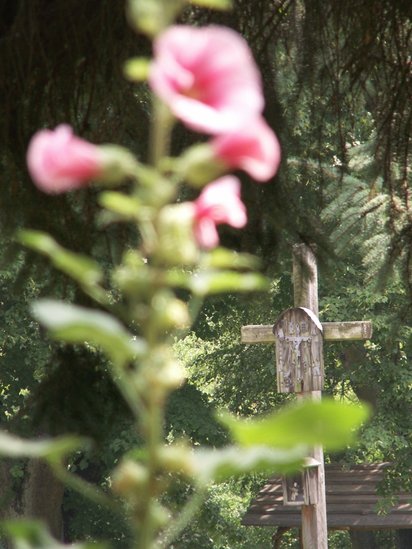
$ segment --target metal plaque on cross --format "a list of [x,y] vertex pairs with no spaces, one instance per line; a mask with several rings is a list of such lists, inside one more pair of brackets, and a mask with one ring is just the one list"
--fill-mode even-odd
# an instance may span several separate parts
[[284,393],[293,392],[299,393],[309,391],[322,390],[324,381],[323,346],[323,328],[315,314],[307,308],[301,307],[296,307],[283,312],[274,325],[273,330],[276,340],[276,364],[278,392]]

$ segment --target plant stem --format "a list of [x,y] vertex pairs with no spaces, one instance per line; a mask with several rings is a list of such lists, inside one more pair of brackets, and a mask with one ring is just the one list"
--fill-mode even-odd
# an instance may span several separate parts
[[140,549],[153,549],[156,535],[156,521],[155,512],[157,488],[158,462],[159,449],[162,443],[163,408],[162,404],[152,395],[148,395],[148,401],[146,433],[147,466],[149,475],[147,486],[148,486],[146,496],[141,513],[141,525],[137,547]]
[[168,108],[161,100],[154,96],[153,99],[153,122],[151,126],[149,158],[150,162],[153,167],[158,168],[162,159],[167,156],[170,146],[170,137],[172,125],[172,117]]

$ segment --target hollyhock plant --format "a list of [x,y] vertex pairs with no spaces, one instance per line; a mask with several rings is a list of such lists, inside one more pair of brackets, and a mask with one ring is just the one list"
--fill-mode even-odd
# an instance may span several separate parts
[[219,237],[215,225],[224,223],[236,228],[240,228],[246,225],[247,221],[246,209],[240,198],[240,182],[235,176],[225,176],[207,185],[193,204],[194,210],[194,229],[195,237],[199,245],[204,248],[209,249],[218,245],[219,241]]
[[256,180],[261,182],[266,181],[273,177],[276,173],[280,162],[281,154],[280,146],[277,138],[272,130],[261,117],[246,127],[242,127],[233,132],[217,136],[211,143],[214,156],[219,160],[228,168],[238,168],[243,170]]
[[38,132],[33,136],[29,145],[27,155],[27,163],[30,174],[37,187],[46,193],[55,194],[64,192],[84,186],[91,179],[98,177],[102,174],[104,162],[103,154],[99,147],[88,142],[74,135],[71,127],[64,124],[53,130],[44,129]]
[[154,92],[167,104],[175,116],[192,129],[211,134],[219,134],[233,131],[239,127],[243,126],[262,112],[264,104],[260,75],[247,44],[240,35],[229,29],[217,26],[194,28],[177,25],[170,27],[154,41],[154,60],[151,65],[149,76],[149,83]]

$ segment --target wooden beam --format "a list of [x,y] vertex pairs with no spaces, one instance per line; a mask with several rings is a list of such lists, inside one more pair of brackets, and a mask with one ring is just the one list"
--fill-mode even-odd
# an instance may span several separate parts
[[352,321],[350,322],[328,322],[322,323],[324,339],[326,341],[364,340],[371,339],[373,331],[371,321]]
[[[321,446],[316,446],[310,450],[309,456],[320,463],[317,469],[317,503],[310,505],[302,505],[301,510],[302,527],[301,527],[303,549],[328,549],[325,479],[324,461],[323,450]],[[294,307],[304,307],[310,309],[318,317],[318,293],[316,257],[310,248],[304,244],[293,246],[293,269]],[[299,394],[297,398],[317,400],[321,399],[321,391],[311,391]]]
[[[372,335],[372,321],[354,321],[352,322],[326,322],[322,323],[324,341],[330,341],[361,340],[371,339]],[[263,343],[272,344],[276,342],[272,329],[272,325],[246,325],[241,328],[241,342],[248,344]]]

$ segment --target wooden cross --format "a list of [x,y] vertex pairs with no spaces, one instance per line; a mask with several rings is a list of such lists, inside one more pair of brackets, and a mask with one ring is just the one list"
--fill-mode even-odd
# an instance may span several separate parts
[[[313,322],[318,325],[325,341],[363,340],[372,338],[372,323],[368,321],[342,322],[329,322],[320,324],[317,319],[318,311],[318,288],[316,259],[311,249],[303,243],[293,247],[293,280],[295,309],[287,311],[281,315],[280,320],[285,315],[300,315],[300,311],[305,311],[314,317]],[[323,448],[317,447],[310,452],[309,459],[318,464],[316,480],[317,486],[317,493],[314,499],[315,504],[302,504],[302,541],[304,549],[327,549],[327,526]],[[306,324],[301,322],[294,325],[303,326],[304,336],[301,328],[293,328],[293,323],[289,324],[292,331],[286,337],[284,332],[288,325],[282,325],[279,321],[274,325],[249,325],[241,328],[241,341],[248,344],[263,343],[274,343],[278,342],[277,347],[285,341],[291,344],[292,351],[282,355],[280,360],[277,352],[277,368],[285,362],[289,362],[287,372],[290,377],[291,370],[295,367],[302,354],[302,345],[309,345],[313,334],[307,331]],[[280,379],[278,371],[278,390],[283,392],[296,390],[298,398],[309,398],[319,400],[321,396],[321,390],[305,390],[305,384],[303,375],[298,380],[294,379],[291,386],[290,380]],[[316,367],[311,371],[323,369],[323,352],[321,343],[319,348],[320,356],[316,360]],[[279,383],[284,383],[283,388],[279,388]]]

